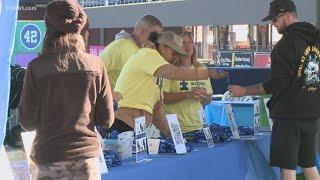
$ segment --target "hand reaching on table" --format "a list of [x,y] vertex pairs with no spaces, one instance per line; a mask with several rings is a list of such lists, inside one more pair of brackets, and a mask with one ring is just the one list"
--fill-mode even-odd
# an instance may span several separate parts
[[214,69],[210,69],[208,70],[209,72],[209,77],[214,79],[218,79],[227,77],[228,76],[228,72],[224,71],[218,71]]
[[230,85],[229,87],[228,85],[228,90],[230,95],[233,97],[239,97],[246,96],[246,88],[242,86],[236,85]]
[[189,97],[199,101],[202,103],[206,100],[206,95],[207,97],[206,90],[205,88],[195,87],[197,88],[193,88],[192,91],[189,92]]

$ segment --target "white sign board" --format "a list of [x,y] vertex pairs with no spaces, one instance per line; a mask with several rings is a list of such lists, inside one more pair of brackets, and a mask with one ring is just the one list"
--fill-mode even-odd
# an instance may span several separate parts
[[102,145],[104,145],[103,141],[104,143],[103,139],[100,134],[97,130],[95,126],[95,131],[98,135],[100,143],[100,153],[99,160],[100,170],[101,174],[106,174],[108,173],[108,169],[106,163],[106,162],[102,149]]
[[178,154],[183,154],[187,153],[187,152],[184,140],[182,134],[181,130],[176,114],[168,114],[167,117],[167,119],[171,134],[175,147],[177,155]]
[[228,119],[232,133],[234,139],[240,139],[239,133],[238,131],[238,127],[236,123],[235,118],[233,113],[231,104],[225,104],[225,108],[227,113]]
[[1,145],[0,156],[0,170],[2,178],[3,179],[9,179],[13,180],[14,178],[13,174],[8,158],[5,150],[4,145]]
[[198,110],[198,116],[203,125],[203,131],[205,135],[206,140],[208,145],[208,147],[214,147],[215,145],[213,139],[212,134],[209,127],[205,113],[203,110]]
[[[32,172],[35,166],[31,160],[30,159],[30,158],[32,147],[33,142],[36,135],[36,131],[31,131],[29,132],[22,132],[21,135],[24,148],[28,162],[28,169],[29,173],[30,171]],[[33,173],[30,173],[30,175],[31,177]],[[32,177],[29,178],[32,179]]]
[[254,128],[253,126],[254,130],[254,135],[258,134],[259,133],[260,119],[260,100],[255,100],[254,103]]
[[32,146],[36,133],[36,131],[31,131],[29,132],[22,132],[21,135],[25,151],[26,155],[28,159],[29,160],[31,152]]
[[145,116],[134,119],[136,120],[135,121],[135,137],[136,151],[136,162],[146,162],[147,160],[147,145],[146,128],[146,123]]
[[267,102],[271,99],[269,98],[264,98],[263,100],[266,111],[269,124],[270,128],[271,129],[272,129],[273,123],[272,118],[271,120],[270,115],[269,112],[270,114],[268,107],[267,106]]

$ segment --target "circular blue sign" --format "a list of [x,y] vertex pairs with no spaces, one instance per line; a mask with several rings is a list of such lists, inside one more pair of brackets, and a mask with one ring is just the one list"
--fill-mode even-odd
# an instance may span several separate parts
[[23,26],[21,30],[20,37],[21,44],[26,48],[31,50],[36,48],[40,45],[41,39],[41,32],[39,27],[34,24],[27,24]]

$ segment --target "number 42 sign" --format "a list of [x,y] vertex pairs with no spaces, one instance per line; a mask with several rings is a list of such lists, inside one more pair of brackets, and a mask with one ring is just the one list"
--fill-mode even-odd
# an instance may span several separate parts
[[42,37],[41,38],[41,33],[40,29],[37,25],[33,24],[27,24],[23,26],[21,30],[20,37],[21,44],[26,48],[31,50],[37,48],[40,44]]

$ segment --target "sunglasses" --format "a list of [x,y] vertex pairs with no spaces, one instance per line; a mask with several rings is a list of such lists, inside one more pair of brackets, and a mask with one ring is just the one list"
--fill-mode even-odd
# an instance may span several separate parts
[[271,21],[272,21],[272,23],[278,22],[277,21],[278,19],[284,15],[285,15],[285,13],[281,13],[277,15],[278,16],[273,17]]

